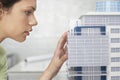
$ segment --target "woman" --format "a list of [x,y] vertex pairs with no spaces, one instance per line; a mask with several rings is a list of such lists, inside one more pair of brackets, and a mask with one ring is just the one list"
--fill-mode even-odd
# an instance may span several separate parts
[[[38,25],[37,24],[37,22],[34,15],[34,11],[36,10],[36,0],[0,0],[0,41],[1,43],[4,39],[9,38],[16,40],[16,41],[23,42],[30,33],[32,30],[32,26]],[[66,42],[67,38],[67,33],[64,33],[62,37],[60,39],[58,43],[58,45],[56,49],[53,57],[48,67],[47,68],[40,77],[40,80],[51,80],[57,73],[61,67],[64,62],[66,61],[67,57],[66,53],[65,55],[66,49],[66,47],[64,46]],[[7,76],[6,71],[7,73],[6,57],[5,52],[2,48],[1,46],[0,48],[0,80],[6,80]]]

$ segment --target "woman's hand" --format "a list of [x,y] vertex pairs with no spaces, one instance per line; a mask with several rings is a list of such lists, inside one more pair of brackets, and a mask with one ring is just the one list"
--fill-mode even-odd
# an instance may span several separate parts
[[62,36],[59,41],[56,49],[53,57],[51,61],[51,62],[48,67],[44,72],[40,78],[40,80],[51,80],[58,72],[62,65],[67,59],[67,52],[66,54],[67,50],[67,46],[65,45],[67,40],[67,32],[65,32]]

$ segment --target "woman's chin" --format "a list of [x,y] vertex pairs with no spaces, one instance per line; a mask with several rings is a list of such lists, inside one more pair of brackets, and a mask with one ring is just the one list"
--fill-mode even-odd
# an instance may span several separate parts
[[23,42],[27,39],[25,38],[18,40],[18,42]]
[[26,39],[26,37],[22,38],[12,39],[18,42],[24,42]]
[[20,40],[17,42],[24,42],[26,40]]

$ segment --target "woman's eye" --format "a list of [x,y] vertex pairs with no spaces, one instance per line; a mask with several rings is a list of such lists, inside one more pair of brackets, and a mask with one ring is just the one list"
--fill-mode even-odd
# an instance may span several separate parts
[[28,17],[31,13],[32,15],[32,11],[25,11],[25,13]]

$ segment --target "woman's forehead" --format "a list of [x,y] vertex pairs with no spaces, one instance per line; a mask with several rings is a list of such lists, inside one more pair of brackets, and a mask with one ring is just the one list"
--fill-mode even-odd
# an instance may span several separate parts
[[14,5],[14,6],[18,7],[16,6],[21,7],[30,7],[34,9],[35,11],[36,7],[36,0],[20,0],[19,2]]

